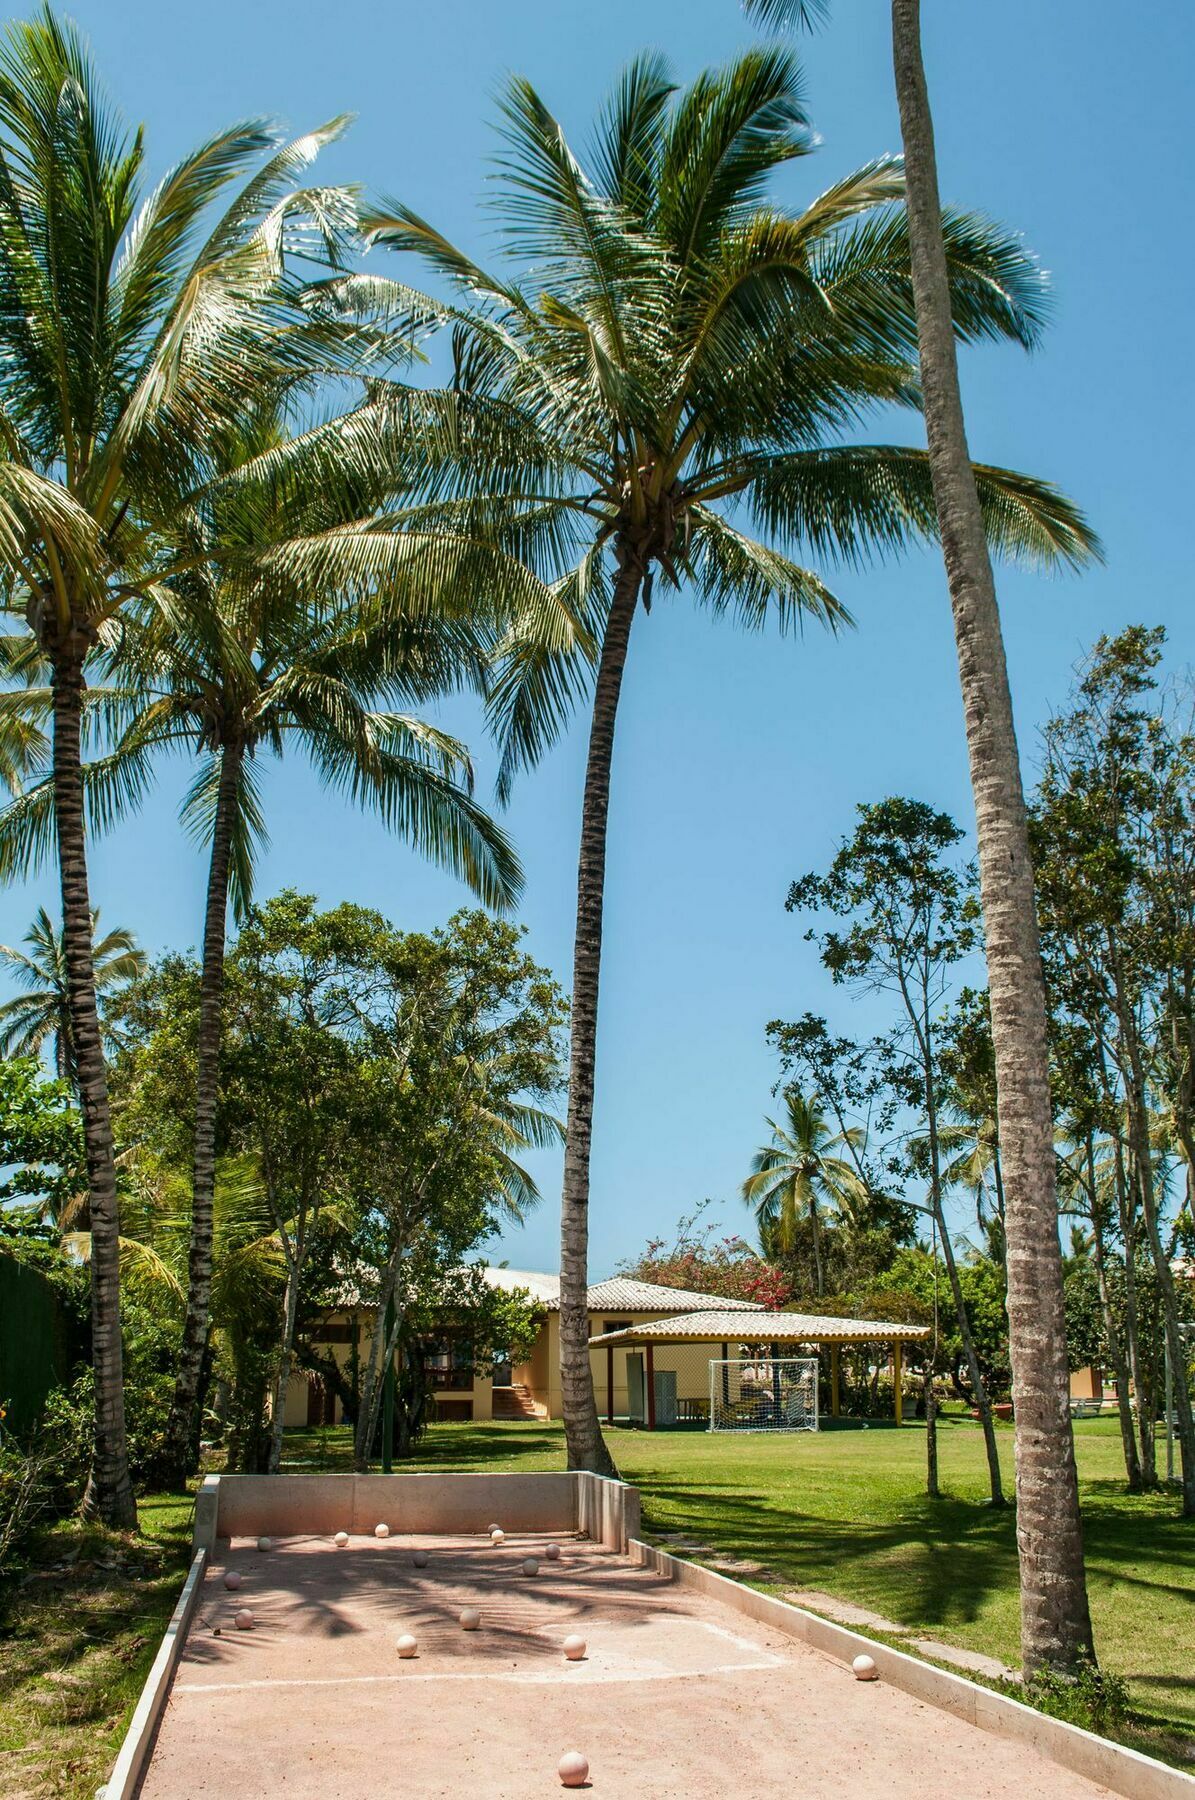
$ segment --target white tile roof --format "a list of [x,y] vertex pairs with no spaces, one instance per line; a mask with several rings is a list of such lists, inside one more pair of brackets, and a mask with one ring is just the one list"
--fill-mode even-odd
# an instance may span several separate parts
[[[715,1306],[722,1311],[751,1312],[760,1310],[750,1302],[724,1296],[705,1294],[617,1276],[588,1286],[587,1307],[593,1312],[652,1312],[675,1314],[705,1311]],[[488,1266],[484,1275],[491,1285],[506,1290],[525,1289],[549,1311],[559,1311],[559,1275]]]
[[591,1345],[686,1341],[701,1342],[769,1342],[792,1343],[848,1341],[864,1342],[920,1339],[928,1335],[929,1327],[897,1323],[769,1311],[754,1309],[750,1318],[745,1318],[741,1305],[737,1308],[686,1312],[683,1316],[656,1320],[621,1331],[595,1335],[589,1340]]

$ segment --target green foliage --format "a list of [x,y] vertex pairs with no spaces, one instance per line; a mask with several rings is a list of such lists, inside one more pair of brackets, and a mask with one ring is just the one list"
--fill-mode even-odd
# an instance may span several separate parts
[[[238,1466],[257,1469],[263,1460],[262,1417],[286,1339],[287,1300],[294,1301],[294,1348],[302,1365],[331,1381],[354,1417],[361,1392],[323,1352],[315,1332],[327,1311],[349,1303],[384,1310],[387,1283],[403,1295],[398,1349],[413,1354],[425,1334],[450,1328],[468,1334],[480,1359],[528,1330],[528,1315],[477,1284],[463,1264],[502,1217],[518,1217],[539,1198],[519,1158],[527,1147],[558,1141],[559,1126],[543,1105],[560,1090],[565,1006],[558,985],[522,950],[519,928],[464,910],[436,933],[400,933],[378,913],[348,904],[321,912],[311,898],[287,892],[250,913],[228,957],[220,1088],[214,1287],[215,1373],[222,1413],[208,1428],[231,1433]],[[146,972],[120,1006],[125,1045],[114,1069],[113,1088],[123,1156],[125,1228],[181,1279],[185,1274],[199,975],[192,960],[169,956]],[[161,1358],[146,1357],[147,1401],[157,1406]]]
[[858,1126],[834,1133],[821,1096],[790,1089],[784,1094],[785,1116],[783,1126],[768,1118],[772,1140],[754,1154],[751,1174],[742,1186],[743,1201],[754,1208],[762,1248],[773,1256],[792,1255],[799,1225],[803,1220],[809,1223],[816,1292],[824,1292],[824,1269],[821,1240],[823,1220],[861,1218],[869,1197],[861,1159],[866,1133]]
[[[920,1246],[899,1248],[889,1268],[875,1278],[869,1296],[884,1317],[892,1316],[891,1306],[905,1303],[906,1309],[895,1316],[914,1317],[921,1323],[930,1323],[936,1310],[940,1320],[940,1337],[936,1369],[947,1375],[959,1397],[974,1405],[965,1351],[942,1261]],[[1009,1363],[1005,1276],[1000,1264],[985,1256],[971,1255],[957,1262],[958,1276],[981,1376],[992,1398],[1007,1399],[1012,1378]]]
[[739,1299],[777,1311],[793,1298],[793,1281],[785,1269],[757,1254],[740,1236],[720,1235],[717,1221],[703,1218],[713,1202],[707,1198],[678,1222],[671,1244],[664,1238],[651,1239],[639,1257],[620,1263],[618,1272],[631,1278],[664,1286]]
[[[488,711],[501,745],[500,790],[543,755],[591,684],[620,570],[633,575],[646,608],[656,580],[744,626],[794,630],[811,617],[837,630],[850,615],[806,561],[861,563],[937,530],[925,452],[846,441],[877,412],[920,405],[903,177],[896,162],[883,157],[836,181],[795,214],[769,200],[775,177],[814,148],[799,66],[784,49],[752,48],[681,89],[658,54],[631,62],[600,119],[591,156],[580,157],[542,98],[524,78],[511,81],[503,97],[498,209],[506,258],[497,273],[483,267],[402,202],[384,201],[366,219],[375,241],[422,260],[451,298],[426,307],[451,333],[455,380],[446,394],[391,386],[392,420],[422,464],[420,523],[470,529],[534,570],[545,587],[517,598],[514,623],[501,637]],[[942,219],[959,338],[1035,342],[1045,314],[1042,276],[1015,237],[977,217],[951,212]],[[988,530],[997,549],[1053,561],[1086,559],[1095,541],[1077,511],[1045,483],[987,467],[976,469]]]
[[1042,1712],[1088,1730],[1105,1735],[1116,1736],[1123,1730],[1129,1705],[1129,1686],[1120,1676],[1102,1669],[1092,1662],[1085,1661],[1073,1674],[1047,1669],[1037,1672],[1023,1688],[1016,1684],[1007,1684],[1007,1691],[1015,1698],[1025,1700]]
[[1091,1365],[1101,1369],[1107,1366],[1108,1354],[1104,1319],[1099,1295],[1097,1274],[1091,1262],[1070,1260],[1064,1270],[1064,1292],[1068,1362],[1072,1370]]
[[[59,1220],[71,1199],[87,1184],[80,1117],[68,1082],[48,1079],[42,1065],[33,1057],[0,1059],[0,1165],[6,1172],[0,1184],[0,1237],[13,1228],[24,1231],[32,1223]],[[9,1203],[21,1200],[33,1202],[16,1217]]]
[[[52,1043],[56,1073],[74,1086],[77,1080],[71,1037],[66,956],[63,932],[56,928],[44,908],[40,908],[24,940],[28,951],[0,944],[0,957],[22,993],[0,1005],[0,1051],[17,1056],[37,1056],[48,1041]],[[105,1048],[110,1052],[117,1041],[105,1017],[108,1004],[124,984],[143,969],[145,960],[131,932],[120,928],[98,936],[99,912],[92,912],[92,966]]]

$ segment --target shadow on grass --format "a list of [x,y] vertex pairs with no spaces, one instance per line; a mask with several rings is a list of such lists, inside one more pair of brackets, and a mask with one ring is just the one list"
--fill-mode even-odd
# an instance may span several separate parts
[[[727,1483],[705,1482],[698,1486],[652,1477],[646,1519],[653,1531],[682,1524],[693,1537],[724,1553],[763,1564],[761,1579],[772,1585],[828,1588],[893,1612],[896,1622],[920,1627],[973,1622],[983,1610],[984,1598],[1016,1581],[1015,1520],[1011,1509],[999,1512],[947,1499],[907,1503],[898,1518],[882,1522],[808,1515],[791,1506],[776,1506],[766,1495]],[[711,1488],[734,1491],[734,1510],[708,1504]],[[867,1567],[882,1569],[881,1582],[860,1581],[860,1572]]]

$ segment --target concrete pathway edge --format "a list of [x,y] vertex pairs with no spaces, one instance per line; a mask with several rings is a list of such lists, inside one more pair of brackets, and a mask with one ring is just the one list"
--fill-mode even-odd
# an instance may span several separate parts
[[863,1652],[874,1659],[880,1678],[916,1698],[990,1732],[1030,1746],[1054,1762],[1131,1800],[1195,1800],[1195,1778],[1158,1760],[1049,1715],[810,1612],[633,1538],[627,1547],[630,1558],[724,1603],[845,1663]]
[[187,1630],[201,1591],[209,1552],[203,1548],[195,1552],[188,1574],[143,1688],[115,1763],[107,1781],[97,1792],[96,1800],[133,1800],[147,1765],[158,1725],[171,1689],[175,1668],[186,1640]]

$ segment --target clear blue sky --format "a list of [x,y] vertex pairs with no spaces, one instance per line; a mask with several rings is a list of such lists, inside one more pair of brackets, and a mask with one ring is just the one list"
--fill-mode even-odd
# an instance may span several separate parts
[[[848,1030],[864,1023],[827,983],[783,902],[789,878],[828,859],[860,800],[907,792],[972,821],[952,644],[941,562],[931,553],[836,581],[860,628],[840,641],[749,639],[714,627],[674,599],[639,620],[623,702],[614,781],[593,1181],[591,1267],[600,1276],[708,1194],[731,1230],[745,1223],[736,1195],[777,1075],[762,1034],[767,1018],[830,1009]],[[926,0],[927,51],[945,196],[1014,224],[1053,274],[1057,314],[1043,350],[1031,360],[1012,349],[969,353],[963,373],[974,454],[1055,479],[1082,502],[1106,540],[1107,567],[1079,579],[1003,574],[1001,591],[1023,752],[1033,758],[1037,723],[1065,693],[1076,655],[1097,634],[1139,619],[1168,625],[1175,662],[1189,658],[1192,363],[1172,337],[1193,269],[1184,213],[1190,95],[1195,88],[1195,38],[1185,6],[1126,9],[1121,0],[1007,0],[1000,7]],[[732,0],[609,0],[599,10],[564,0],[441,0],[433,6],[285,0],[74,0],[113,93],[146,128],[154,172],[231,118],[265,111],[300,129],[346,109],[359,120],[324,170],[400,196],[468,245],[484,248],[488,224],[481,208],[496,89],[508,71],[529,75],[578,140],[625,58],[645,46],[664,48],[682,77],[725,57],[753,35]],[[437,923],[466,896],[292,766],[271,773],[266,791],[272,842],[258,892],[286,886],[375,905],[407,928]],[[780,195],[794,205],[872,155],[898,148],[884,4],[839,0],[835,25],[805,47],[809,98],[825,147],[787,173]],[[142,816],[93,852],[93,889],[107,922],[131,925],[152,952],[198,941],[202,862],[174,825],[178,772]],[[529,948],[568,982],[583,734],[580,728],[518,792],[508,818],[526,865]],[[519,1267],[556,1268],[558,1164],[545,1156],[536,1167],[546,1196],[540,1213],[497,1251]],[[39,901],[58,906],[52,878],[0,894],[0,938],[18,937]],[[491,765],[475,717],[449,715],[473,739],[485,787]]]

